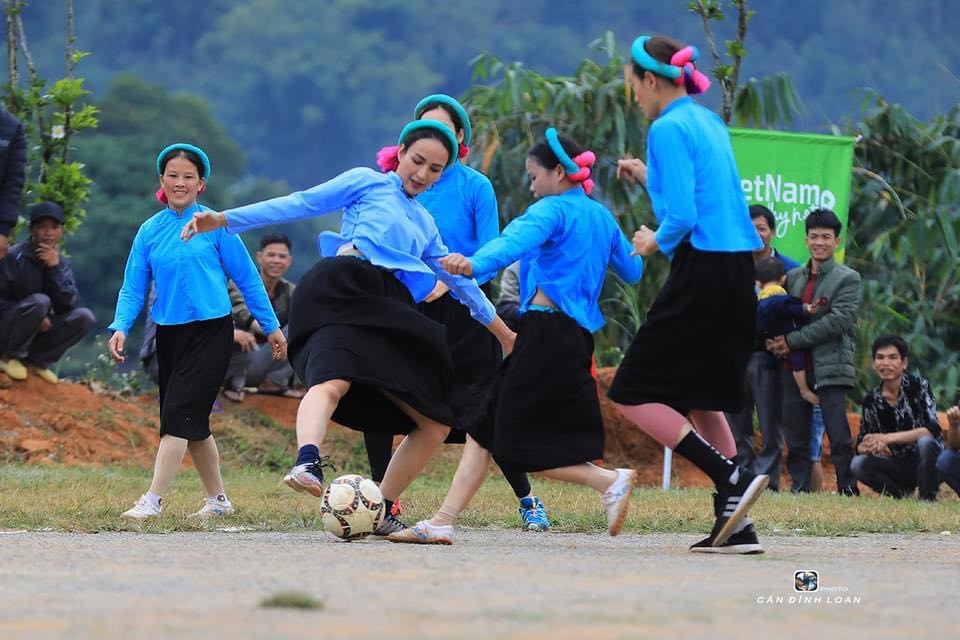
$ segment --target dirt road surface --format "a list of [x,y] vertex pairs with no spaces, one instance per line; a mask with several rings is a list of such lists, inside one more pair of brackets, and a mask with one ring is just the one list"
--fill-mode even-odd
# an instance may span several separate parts
[[[697,536],[671,535],[536,534],[496,530],[462,530],[451,548],[394,545],[377,539],[344,544],[321,532],[269,533],[218,531],[177,534],[0,532],[0,638],[60,639],[69,638],[293,638],[304,639],[587,638],[592,640],[622,638],[776,638],[827,637],[860,638],[955,637],[960,626],[960,535],[875,535],[835,538],[765,536],[766,555],[737,557],[698,555],[686,551]],[[320,610],[269,609],[259,606],[263,598],[294,589],[322,600]],[[804,593],[793,590],[796,571],[817,571],[818,590]]]

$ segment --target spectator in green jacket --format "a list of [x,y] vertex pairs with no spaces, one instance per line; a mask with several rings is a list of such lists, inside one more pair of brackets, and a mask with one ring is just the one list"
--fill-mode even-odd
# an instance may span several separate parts
[[[239,289],[231,282],[228,287],[232,306],[231,312],[234,323],[234,347],[227,373],[224,392],[225,397],[235,402],[243,402],[245,386],[256,386],[259,393],[284,396],[297,399],[304,395],[303,390],[294,387],[294,373],[287,359],[273,360],[265,335],[245,303]],[[289,320],[291,298],[295,285],[283,277],[292,265],[291,240],[283,233],[269,233],[260,238],[260,250],[256,253],[255,260],[272,306],[285,334]]]
[[[847,393],[854,387],[856,375],[854,360],[858,312],[862,295],[860,274],[854,270],[835,261],[834,254],[840,246],[841,223],[833,211],[818,208],[810,212],[805,222],[807,247],[810,254],[809,262],[787,273],[786,288],[789,294],[800,297],[806,304],[824,297],[828,302],[815,319],[804,327],[785,336],[777,336],[767,341],[767,348],[777,356],[785,358],[792,350],[809,350],[813,366],[808,368],[809,384],[819,398],[824,423],[831,447],[831,458],[836,470],[838,492],[844,495],[859,495],[856,480],[850,469],[853,452],[851,432],[847,418]],[[813,406],[802,398],[792,376],[782,376],[783,394],[782,405],[785,440],[788,449],[787,464],[794,492],[809,492],[811,476],[811,422]]]

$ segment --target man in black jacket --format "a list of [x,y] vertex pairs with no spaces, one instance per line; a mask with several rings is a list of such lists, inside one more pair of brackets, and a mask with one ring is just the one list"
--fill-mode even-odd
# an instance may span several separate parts
[[24,131],[21,123],[15,116],[0,108],[0,260],[6,257],[9,247],[9,236],[17,223],[23,186],[25,181],[26,147]]
[[0,370],[16,381],[26,379],[29,367],[42,379],[52,384],[59,382],[57,376],[49,367],[61,358],[67,349],[83,339],[90,331],[96,319],[89,309],[77,307],[77,288],[69,261],[60,253],[64,216],[62,208],[53,202],[41,202],[30,209],[29,239],[10,247],[8,256],[0,262]]

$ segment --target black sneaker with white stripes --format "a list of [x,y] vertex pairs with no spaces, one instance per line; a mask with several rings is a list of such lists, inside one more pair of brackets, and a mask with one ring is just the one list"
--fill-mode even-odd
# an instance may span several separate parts
[[732,489],[727,490],[719,489],[715,497],[715,513],[717,520],[713,537],[713,546],[718,547],[724,544],[733,534],[741,529],[740,524],[747,515],[749,510],[770,483],[767,475],[757,475],[741,468],[736,482]]
[[[715,535],[722,525],[722,521],[718,519],[710,535],[689,547],[691,552],[700,553],[723,554],[760,554],[765,552],[759,542],[756,531],[752,523],[747,518],[740,530],[730,535],[727,540],[718,546],[714,546]],[[717,494],[714,494],[716,504],[718,498]]]

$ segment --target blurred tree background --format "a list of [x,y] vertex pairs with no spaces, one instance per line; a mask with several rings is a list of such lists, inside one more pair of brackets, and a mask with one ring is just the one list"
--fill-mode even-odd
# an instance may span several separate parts
[[[157,209],[154,160],[158,149],[175,140],[195,141],[210,152],[214,170],[205,203],[215,207],[239,204],[313,185],[350,166],[371,165],[377,148],[392,142],[420,96],[439,91],[463,97],[474,112],[479,135],[469,162],[488,171],[498,192],[504,222],[519,214],[529,201],[521,166],[526,147],[551,123],[591,146],[600,155],[599,191],[629,233],[641,222],[652,222],[644,194],[610,181],[614,160],[624,153],[643,154],[646,125],[626,95],[621,68],[631,40],[640,33],[666,33],[701,46],[701,69],[713,65],[702,21],[687,5],[721,6],[728,19],[709,22],[721,54],[738,34],[733,2],[591,3],[589,12],[573,0],[453,0],[442,4],[413,0],[167,0],[85,0],[75,4],[72,28],[78,49],[89,52],[75,72],[90,92],[83,100],[97,110],[100,125],[71,139],[71,154],[93,181],[83,223],[67,241],[86,303],[94,308],[101,330],[109,323],[128,248],[138,225]],[[954,399],[958,373],[956,241],[960,177],[958,131],[960,12],[950,0],[885,0],[882,11],[866,0],[810,0],[799,11],[795,0],[756,0],[744,43],[733,119],[751,126],[863,135],[856,152],[848,261],[866,276],[860,338],[865,345],[884,330],[904,333],[916,351],[911,363],[932,379],[942,401]],[[602,357],[610,362],[641,320],[667,265],[654,257],[639,288],[608,282],[603,305],[612,322],[597,338]],[[32,0],[21,9],[24,31],[41,78],[61,78],[67,25],[64,2]],[[331,216],[280,228],[293,238],[295,261],[291,275],[296,279],[316,259],[315,233],[338,222]],[[72,374],[96,352],[92,341],[66,364]],[[721,92],[713,89],[703,103],[721,111]],[[860,386],[872,385],[868,353]]]

